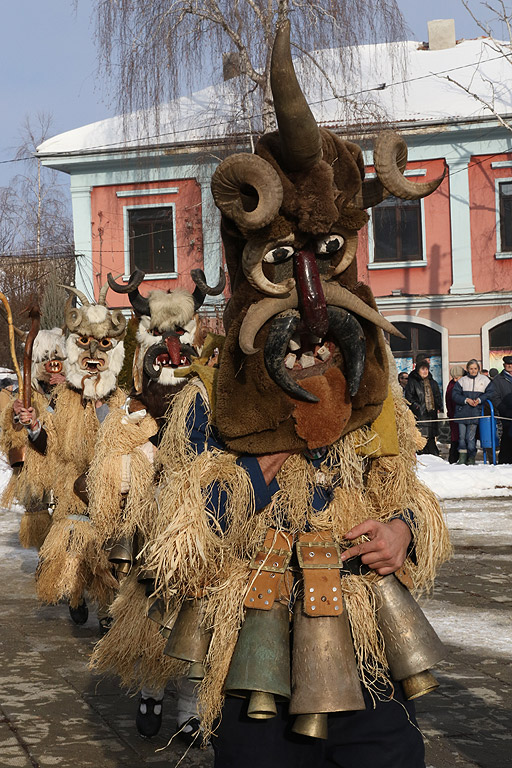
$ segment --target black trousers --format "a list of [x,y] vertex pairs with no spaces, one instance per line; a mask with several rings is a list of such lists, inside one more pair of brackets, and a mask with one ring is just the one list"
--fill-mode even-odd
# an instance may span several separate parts
[[512,438],[508,432],[509,427],[508,426],[510,422],[503,422],[504,426],[500,443],[500,447],[498,460],[498,464],[512,464]]
[[400,684],[395,684],[395,699],[375,703],[375,707],[364,689],[366,710],[358,712],[336,713],[329,715],[329,735],[327,741],[296,735],[291,730],[294,718],[288,715],[287,704],[278,704],[278,716],[268,720],[256,720],[246,717],[247,701],[227,696],[220,723],[212,740],[215,753],[215,768],[424,768],[424,743],[416,722],[413,703],[405,701]]

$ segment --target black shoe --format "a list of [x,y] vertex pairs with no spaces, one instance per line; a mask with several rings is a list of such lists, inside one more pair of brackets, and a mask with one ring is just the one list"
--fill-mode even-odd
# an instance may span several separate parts
[[113,617],[107,616],[99,619],[99,627],[100,635],[103,636],[107,634],[111,627],[113,622]]
[[178,727],[176,734],[181,741],[189,747],[199,748],[202,744],[202,734],[200,726],[200,722],[197,718],[193,717],[188,719],[185,723]]
[[70,616],[73,622],[78,625],[82,625],[86,623],[88,618],[88,608],[85,599],[83,599],[75,609],[70,604],[68,607]]
[[141,697],[139,701],[138,709],[136,717],[136,726],[139,734],[145,738],[151,738],[159,733],[162,721],[162,701],[157,701],[152,698],[145,698]]

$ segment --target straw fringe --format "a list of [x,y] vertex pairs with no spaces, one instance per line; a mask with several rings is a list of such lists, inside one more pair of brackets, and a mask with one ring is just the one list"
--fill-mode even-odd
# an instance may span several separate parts
[[19,536],[19,540],[22,547],[27,548],[35,547],[40,549],[51,527],[51,516],[47,509],[36,509],[32,510],[26,510],[23,515],[20,522]]
[[109,611],[114,620],[109,632],[95,646],[88,667],[99,673],[116,674],[120,679],[121,685],[128,689],[140,690],[144,686],[155,688],[163,688],[171,677],[177,677],[186,673],[189,664],[165,656],[163,652],[166,642],[160,633],[156,623],[147,618],[148,599],[146,598],[144,586],[137,582],[137,572],[134,571],[122,584],[118,594]]

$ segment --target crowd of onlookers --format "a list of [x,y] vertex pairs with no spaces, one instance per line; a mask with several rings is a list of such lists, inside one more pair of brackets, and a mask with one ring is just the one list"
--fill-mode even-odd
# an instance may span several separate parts
[[[464,368],[460,365],[454,365],[450,370],[450,380],[445,393],[446,413],[450,420],[450,448],[448,458],[450,463],[474,465],[476,458],[479,418],[482,414],[482,405],[491,401],[495,414],[501,418],[502,424],[498,463],[503,464],[512,463],[512,420],[512,398],[512,356],[503,356],[503,369],[500,373],[496,368],[482,370],[476,359],[469,360]],[[428,357],[419,355],[416,360],[415,368],[409,373],[403,371],[398,374],[398,380],[403,389],[405,398],[418,423],[418,427],[426,440],[426,444],[419,453],[440,455],[436,440],[440,430],[439,414],[444,411],[441,391],[430,371],[430,361]]]

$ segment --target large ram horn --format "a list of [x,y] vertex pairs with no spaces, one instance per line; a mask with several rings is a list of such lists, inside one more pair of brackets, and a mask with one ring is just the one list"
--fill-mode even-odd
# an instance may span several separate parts
[[212,287],[208,286],[204,271],[200,269],[193,269],[190,273],[196,287],[193,293],[194,305],[195,312],[201,307],[204,302],[206,295],[216,296],[222,293],[226,285],[226,277],[222,266],[219,270],[219,280],[216,286]]
[[123,335],[126,329],[127,320],[121,309],[116,310],[112,311],[111,316],[111,323],[115,330],[110,330],[110,336],[117,337]]
[[356,255],[358,244],[358,236],[357,232],[354,234],[349,236],[345,239],[344,250],[341,258],[337,265],[331,267],[330,275],[330,279],[336,277],[348,268],[354,259]]
[[76,288],[72,286],[62,285],[64,284],[58,284],[58,287],[64,288],[64,289],[73,294],[80,300],[83,306],[89,306],[90,302],[89,301],[83,292]]
[[259,291],[270,296],[286,294],[294,287],[295,283],[294,278],[289,278],[280,283],[273,283],[264,275],[262,265],[263,256],[268,248],[266,244],[257,246],[254,242],[248,241],[244,248],[242,258],[242,268],[247,279],[250,284]]
[[313,167],[322,157],[322,142],[319,128],[298,83],[292,62],[290,46],[290,22],[286,21],[278,30],[274,41],[271,64],[271,85],[274,101],[274,107],[279,130],[281,152],[286,169],[290,171],[306,171]]
[[74,333],[80,325],[82,321],[82,310],[73,306],[73,296],[71,292],[66,302],[64,314],[65,318],[65,324],[70,333]]
[[[281,298],[265,298],[250,306],[240,328],[239,337],[239,344],[242,351],[247,355],[255,354],[258,350],[254,345],[254,341],[258,332],[266,322],[274,316],[286,310],[298,308],[298,298],[296,289],[293,289],[287,297]],[[328,283],[322,280],[322,286],[327,305],[341,307],[369,321],[386,332],[404,339],[402,334],[387,320],[378,312],[345,288],[335,283]]]
[[374,151],[374,165],[379,180],[390,194],[402,199],[411,200],[422,198],[432,193],[442,183],[446,170],[440,178],[427,182],[416,182],[410,181],[403,176],[403,170],[407,161],[407,147],[405,142],[399,135],[392,131],[384,131],[377,136]]
[[283,197],[283,188],[277,171],[266,161],[257,155],[245,154],[234,154],[222,162],[214,172],[211,183],[212,193],[217,206],[225,216],[233,220],[238,226],[251,230],[256,230],[265,226],[274,219],[281,205]]

